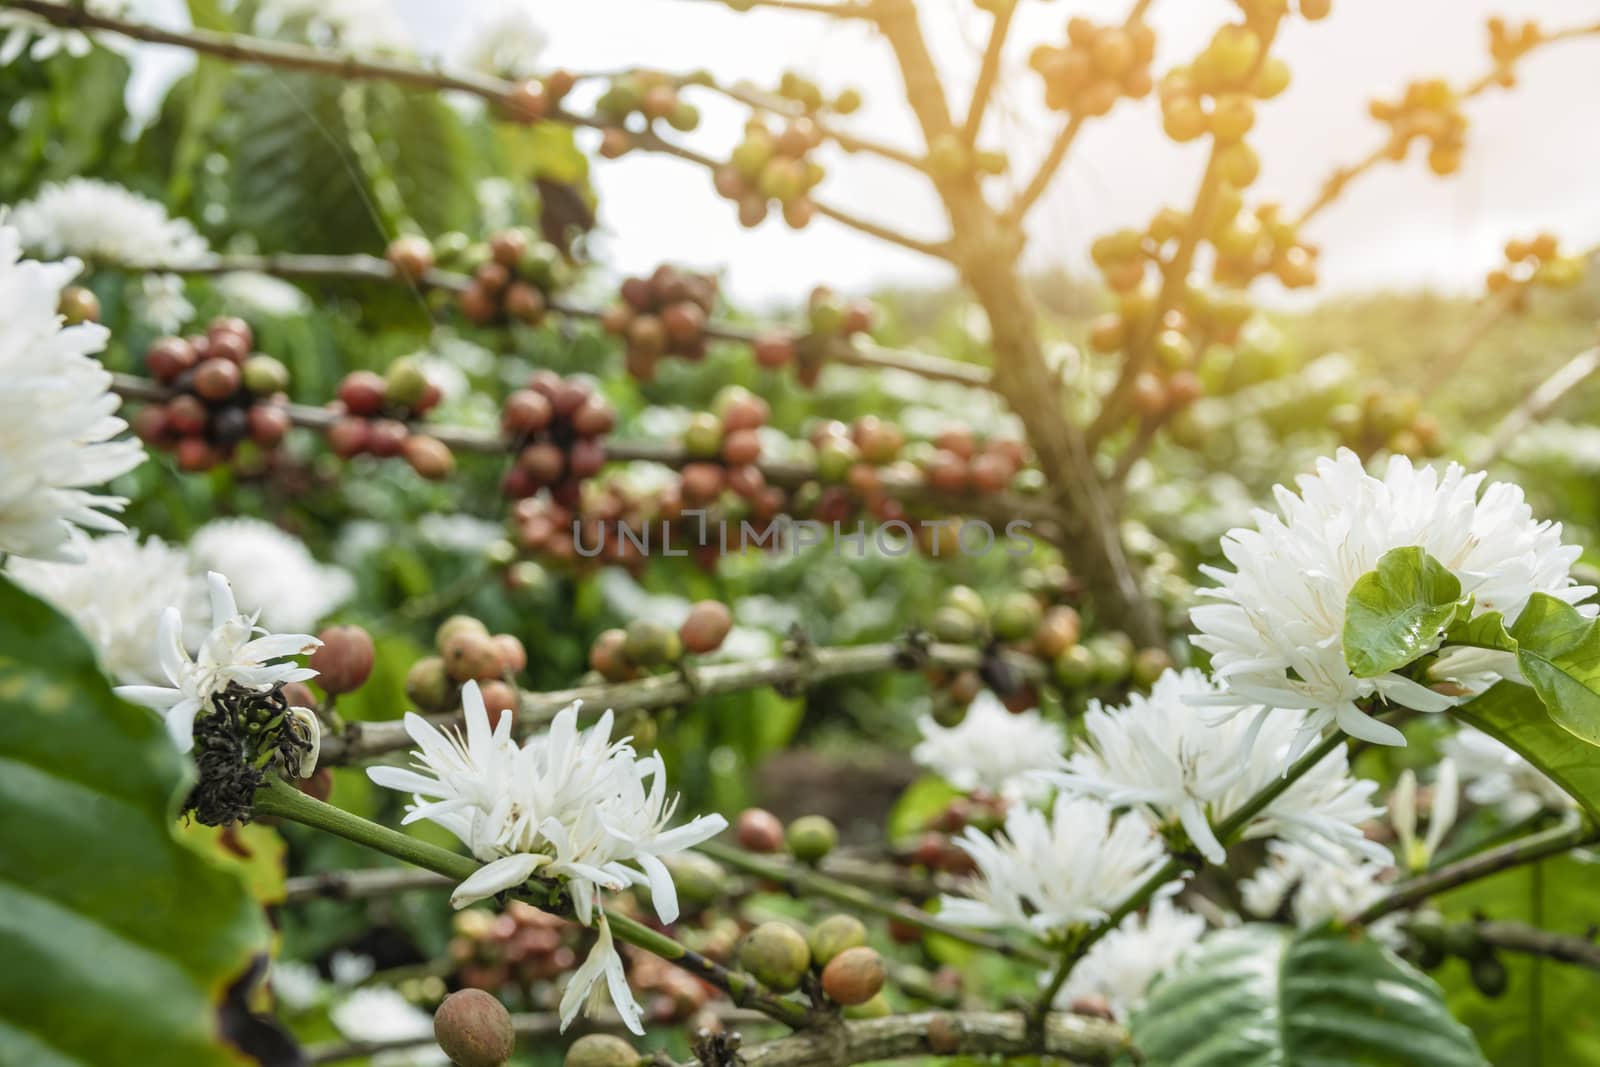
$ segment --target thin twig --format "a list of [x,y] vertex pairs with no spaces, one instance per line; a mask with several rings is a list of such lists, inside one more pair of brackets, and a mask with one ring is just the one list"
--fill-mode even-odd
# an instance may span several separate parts
[[1482,469],[1496,461],[1511,443],[1531,425],[1546,415],[1564,397],[1600,369],[1600,345],[1579,353],[1538,385],[1512,410],[1505,415],[1496,426],[1487,443],[1472,456],[1473,468]]
[[1600,971],[1600,947],[1591,937],[1557,933],[1519,922],[1486,920],[1472,924],[1471,929],[1479,941],[1493,948],[1539,956]]
[[[951,670],[976,669],[984,657],[978,648],[934,643],[922,649],[900,643],[808,649],[793,655],[696,666],[693,683],[680,672],[657,675],[635,681],[582,687],[561,691],[523,694],[515,729],[523,736],[552,719],[559,710],[576,701],[592,712],[607,709],[620,713],[669,707],[712,696],[766,687],[810,688],[835,679],[900,669],[915,670],[930,666]],[[411,741],[400,721],[350,721],[341,736],[323,736],[319,764],[336,765],[363,761],[410,747]],[[1030,682],[1041,682],[1048,676],[1045,661],[1009,652],[1004,657]]]
[[1598,839],[1596,831],[1580,819],[1569,825],[1553,828],[1444,866],[1398,884],[1389,893],[1362,912],[1358,919],[1361,924],[1369,924],[1395,911],[1410,907],[1432,896],[1497,873],[1563,853]]
[[1020,0],[1007,0],[995,14],[964,124],[963,136],[968,146],[976,146],[988,103],[998,78],[1006,40],[1017,5]]
[[[500,105],[510,104],[514,84],[505,80],[437,70],[376,58],[334,53],[259,38],[204,30],[172,31],[134,21],[93,13],[83,8],[45,0],[0,0],[0,5],[26,11],[59,26],[107,31],[148,43],[175,46],[233,61],[320,73],[346,79],[382,80],[423,89],[465,92]],[[947,244],[920,240],[830,205],[814,203],[817,212],[877,238],[935,258],[948,259]],[[631,133],[633,147],[671,155],[714,170],[718,163],[699,153],[667,141],[653,131]],[[548,115],[547,120],[603,130],[610,124],[603,120],[557,108]]]
[[291,878],[286,881],[285,902],[292,903],[315,899],[358,900],[392,895],[413,890],[435,890],[452,888],[454,883],[439,874],[420,868],[377,868],[327,871]]

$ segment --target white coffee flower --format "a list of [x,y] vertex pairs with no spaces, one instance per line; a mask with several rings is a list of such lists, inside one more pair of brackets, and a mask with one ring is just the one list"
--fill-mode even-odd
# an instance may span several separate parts
[[510,715],[491,728],[478,685],[469,681],[461,693],[466,733],[447,728],[443,732],[415,713],[405,716],[406,729],[417,745],[412,768],[374,767],[367,772],[374,783],[414,795],[405,822],[428,818],[452,832],[484,865],[459,885],[451,897],[457,908],[522,885],[536,874],[563,881],[580,924],[598,926],[599,942],[567,986],[560,1005],[564,1028],[603,985],[629,1029],[642,1034],[641,1011],[628,988],[621,959],[599,901],[601,892],[648,884],[654,910],[664,924],[677,920],[676,890],[661,857],[692,848],[727,826],[721,815],[700,816],[679,827],[669,828],[677,801],[667,793],[664,768],[658,756],[638,757],[626,740],[611,741],[613,715],[608,711],[588,730],[578,730],[576,702],[557,715],[548,733],[527,739],[520,747],[510,737]]
[[1058,938],[1076,925],[1100,921],[1136,887],[1159,868],[1165,857],[1161,842],[1142,818],[1131,815],[1113,816],[1111,808],[1095,799],[1058,796],[1050,813],[1023,806],[1013,807],[1006,816],[1003,831],[991,839],[970,826],[956,843],[973,858],[979,871],[963,896],[943,896],[941,916],[952,922],[973,927],[1015,927],[1047,939]]
[[[0,68],[11,64],[25,52],[34,62],[42,62],[60,53],[76,58],[87,55],[96,41],[81,29],[58,26],[33,13],[0,8],[0,31],[5,31],[0,43]],[[120,14],[123,6],[120,0],[87,0],[82,6],[93,15],[115,16]],[[108,34],[98,39],[121,52],[128,47],[115,35]],[[66,6],[65,0],[52,0]]]
[[187,298],[185,284],[180,276],[173,274],[151,274],[143,275],[137,304],[140,316],[146,323],[165,334],[175,334],[194,317],[195,309]]
[[474,23],[469,39],[460,56],[458,63],[466,69],[490,76],[512,79],[525,79],[538,73],[540,59],[549,44],[548,36],[525,6],[505,6],[489,17]]
[[1155,978],[1172,968],[1190,947],[1199,942],[1206,930],[1205,920],[1174,905],[1168,898],[1154,900],[1144,914],[1132,913],[1114,930],[1104,935],[1074,967],[1055,1000],[1056,1008],[1067,1011],[1077,999],[1089,996],[1104,997],[1118,1021],[1123,1021],[1144,1002],[1146,991]]
[[[161,679],[160,665],[152,662],[150,634],[157,629],[165,607],[178,606],[184,618],[197,619],[205,606],[204,581],[193,572],[187,553],[152,536],[141,544],[133,534],[112,534],[96,538],[80,537],[74,541],[82,562],[68,563],[15,559],[6,570],[21,587],[46,600],[70,618],[93,644],[106,671],[123,683],[154,683]],[[193,627],[181,637],[191,648],[203,635],[203,630]]]
[[1446,757],[1439,763],[1434,784],[1426,834],[1421,840],[1417,839],[1417,776],[1410,767],[1402,772],[1390,800],[1390,820],[1395,829],[1398,841],[1400,862],[1415,874],[1425,870],[1456,820],[1459,803],[1459,780],[1455,763]]
[[435,1042],[432,1016],[412,1004],[394,989],[380,986],[356,988],[329,1009],[329,1018],[342,1036],[350,1041],[388,1043],[417,1042],[414,1046],[395,1049],[375,1055],[371,1061],[375,1067],[447,1067],[450,1061]]
[[321,1001],[328,991],[316,968],[310,964],[299,961],[279,958],[272,961],[269,973],[269,986],[277,1003],[294,1014],[306,1011]]
[[317,562],[303,542],[267,521],[251,518],[229,518],[210,521],[193,535],[188,548],[199,566],[225,574],[234,585],[239,602],[246,610],[258,613],[264,626],[281,630],[309,630],[354,595],[355,579],[342,568]]
[[[1258,917],[1272,917],[1287,901],[1295,924],[1305,930],[1333,920],[1349,921],[1387,894],[1385,879],[1393,864],[1369,860],[1348,854],[1328,856],[1289,842],[1269,842],[1267,861],[1239,885],[1245,910]],[[1387,916],[1368,927],[1368,932],[1389,944],[1398,936],[1397,915]]]
[[95,179],[77,177],[45,187],[30,200],[15,206],[12,222],[18,229],[24,246],[46,256],[74,255],[91,262],[97,260],[155,266],[194,260],[208,252],[208,244],[187,220],[170,218],[163,204],[113,183]]
[[322,642],[306,634],[272,634],[255,625],[255,617],[240,614],[227,579],[214,571],[207,576],[213,630],[201,641],[197,655],[191,657],[181,641],[183,623],[179,608],[169,606],[162,614],[156,641],[156,657],[171,687],[139,685],[117,687],[118,696],[162,713],[172,739],[181,752],[193,748],[193,725],[197,715],[212,708],[213,697],[234,684],[263,693],[282,683],[308,680],[316,676],[316,671],[279,659],[313,652]]
[[71,537],[75,527],[116,531],[123,526],[103,512],[120,510],[127,501],[90,491],[138,466],[145,454],[137,440],[114,440],[127,424],[115,415],[121,400],[109,390],[112,376],[89,354],[103,350],[109,333],[94,322],[64,327],[57,311],[61,289],[81,270],[79,262],[43,263],[21,259],[19,230],[0,219],[0,553],[45,560],[73,560],[79,548]]
[[1235,570],[1205,569],[1220,587],[1203,591],[1224,603],[1194,609],[1195,643],[1213,654],[1212,668],[1225,689],[1212,702],[1309,711],[1300,741],[1305,746],[1329,722],[1359,738],[1381,744],[1404,745],[1400,731],[1368,715],[1357,702],[1376,697],[1422,711],[1444,710],[1451,700],[1397,673],[1357,679],[1346,664],[1341,643],[1347,599],[1352,586],[1392,549],[1418,545],[1460,579],[1464,594],[1474,596],[1476,613],[1497,612],[1514,621],[1535,591],[1547,593],[1573,604],[1583,600],[1596,590],[1575,585],[1569,573],[1580,549],[1562,544],[1559,524],[1536,522],[1520,488],[1507,483],[1491,483],[1479,494],[1485,477],[1452,464],[1441,474],[1396,455],[1380,479],[1367,473],[1355,453],[1341,449],[1336,458],[1319,460],[1315,473],[1298,478],[1299,494],[1277,486],[1278,515],[1258,511],[1255,529],[1235,529],[1223,538],[1222,549]]
[[[1112,805],[1146,813],[1157,827],[1180,826],[1209,862],[1221,864],[1226,850],[1213,829],[1281,775],[1305,715],[1297,711],[1277,713],[1255,721],[1234,714],[1214,722],[1192,703],[1215,696],[1219,687],[1196,669],[1164,672],[1147,696],[1132,693],[1124,706],[1107,708],[1094,700],[1083,720],[1085,734],[1062,774],[1048,776],[1069,793],[1096,797]],[[1254,816],[1243,830],[1243,838],[1279,836],[1316,848],[1318,839],[1335,847],[1381,854],[1381,847],[1366,841],[1359,824],[1382,813],[1368,801],[1378,785],[1350,777],[1346,752],[1340,746]]]
[[983,789],[1011,799],[1025,799],[1041,795],[1048,787],[1035,773],[1057,765],[1066,744],[1060,725],[1045,721],[1036,709],[1014,715],[987,689],[973,700],[960,724],[943,728],[929,716],[922,716],[917,723],[923,739],[911,750],[914,761],[964,791]]
[[1497,809],[1505,820],[1516,821],[1525,819],[1542,810],[1567,811],[1575,805],[1569,794],[1520,755],[1497,739],[1470,727],[1462,727],[1444,742],[1443,749],[1455,764],[1465,785],[1465,796],[1474,804]]

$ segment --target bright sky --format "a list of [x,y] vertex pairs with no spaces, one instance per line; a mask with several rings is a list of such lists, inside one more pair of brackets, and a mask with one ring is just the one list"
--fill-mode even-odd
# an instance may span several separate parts
[[[1600,242],[1600,142],[1592,108],[1600,93],[1600,37],[1556,45],[1527,59],[1520,86],[1473,101],[1465,167],[1453,180],[1433,179],[1419,149],[1409,162],[1367,175],[1316,223],[1310,238],[1322,244],[1324,289],[1356,290],[1398,285],[1468,288],[1478,285],[1507,237],[1548,227],[1574,249]],[[1559,27],[1594,21],[1594,0],[1335,0],[1333,17],[1321,23],[1290,22],[1277,49],[1295,71],[1289,91],[1261,107],[1253,140],[1265,163],[1255,193],[1299,210],[1334,165],[1364,156],[1382,136],[1365,109],[1371,95],[1394,96],[1412,76],[1442,75],[1461,83],[1487,69],[1485,17],[1497,11]],[[740,15],[708,0],[520,0],[549,31],[548,62],[583,71],[641,65],[683,71],[704,67],[725,80],[747,78],[771,86],[784,68],[805,71],[829,91],[855,85],[868,101],[851,128],[911,149],[920,146],[886,45],[863,24],[766,9]],[[633,153],[618,161],[595,161],[606,261],[621,271],[645,271],[664,259],[726,270],[730,289],[742,300],[790,302],[820,280],[851,290],[889,281],[940,281],[950,276],[941,265],[819,219],[798,235],[777,219],[744,231],[701,169],[668,158]],[[1202,141],[1179,147],[1162,138],[1156,102],[1121,103],[1111,117],[1092,123],[1030,223],[1032,261],[1085,268],[1088,240],[1109,229],[1144,222],[1164,203],[1187,206],[1205,151]],[[1120,21],[1128,0],[1022,0],[985,141],[1012,152],[1015,180],[1021,183],[1050,142],[1060,117],[1045,110],[1026,56],[1035,43],[1061,41],[1069,14]],[[943,216],[925,181],[876,159],[836,155],[818,197],[920,236],[942,236]],[[968,0],[924,0],[923,23],[954,100],[963,108],[990,20]],[[393,0],[424,52],[448,58],[463,46],[473,26],[516,0]],[[1193,54],[1237,8],[1226,0],[1156,0],[1149,20],[1159,33],[1158,71]],[[709,154],[723,156],[739,136],[741,113],[706,102],[706,122],[690,139]]]

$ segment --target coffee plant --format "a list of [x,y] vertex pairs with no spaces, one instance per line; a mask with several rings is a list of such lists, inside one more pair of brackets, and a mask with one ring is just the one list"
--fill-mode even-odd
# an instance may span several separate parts
[[[1549,49],[1600,37],[1600,24],[1490,20],[1484,75],[1464,84],[1427,75],[1370,101],[1376,144],[1299,207],[1260,197],[1254,128],[1294,76],[1273,45],[1284,26],[1328,18],[1329,0],[1237,0],[1195,55],[1171,56],[1152,0],[1107,21],[1062,7],[1056,33],[1012,40],[1020,0],[973,0],[987,37],[973,72],[936,65],[914,0],[717,0],[870,29],[897,70],[921,143],[906,150],[867,133],[860,89],[785,69],[756,84],[655,67],[580,72],[545,61],[535,11],[490,18],[458,65],[422,62],[382,1],[194,0],[152,14],[119,0],[0,0],[0,717],[0,1065],[381,1064],[828,1067],[899,1059],[1177,1065],[1599,1065],[1600,632],[1595,597],[1600,443],[1578,418],[1600,360],[1592,256],[1559,231],[1519,234],[1484,271],[1482,299],[1445,306],[1433,328],[1376,329],[1359,310],[1278,311],[1270,294],[1318,285],[1317,218],[1367,172],[1414,157],[1448,181],[1474,148],[1473,107]],[[762,316],[733,304],[721,277],[673,262],[621,279],[598,260],[592,167],[653,153],[705,172],[707,197],[753,228],[843,227],[949,267],[958,291],[870,298],[818,284]],[[1043,283],[1020,268],[1031,217],[1089,125],[1144,100],[1167,137],[1205,156],[1198,186],[1139,226],[1088,235],[1092,279]],[[929,238],[877,221],[830,178],[842,152],[870,155],[932,191],[946,230]],[[1059,132],[1024,174],[992,133],[999,89],[1036,94]],[[142,117],[128,111],[141,56],[153,48],[194,59]],[[1411,359],[1325,355],[1360,328]],[[719,145],[702,115],[734,108],[744,122]],[[1472,362],[1511,336],[1515,358]]]

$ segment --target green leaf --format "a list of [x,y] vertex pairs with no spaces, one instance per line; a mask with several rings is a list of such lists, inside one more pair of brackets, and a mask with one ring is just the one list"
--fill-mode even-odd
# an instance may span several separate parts
[[1487,1065],[1469,1030],[1449,1015],[1436,984],[1375,942],[1329,931],[1301,934],[1279,927],[1252,925],[1215,932],[1184,957],[1176,969],[1156,980],[1144,1005],[1129,1023],[1134,1042],[1148,1063],[1172,1067],[1476,1067]]
[[1510,747],[1555,782],[1589,812],[1592,818],[1600,820],[1600,762],[1592,747],[1580,741],[1546,714],[1540,696],[1532,688],[1503,680],[1478,697],[1452,710],[1452,714]]
[[173,749],[157,716],[116,700],[80,633],[50,608],[0,577],[0,811],[0,1052],[0,1063],[52,1067],[143,1064],[183,1067],[237,1066],[239,1060],[220,1040],[217,1007],[226,986],[266,945],[263,915],[237,875],[213,865],[174,837],[174,796],[187,785],[186,761]]
[[1519,667],[1551,719],[1569,733],[1593,746],[1600,746],[1600,622],[1585,616],[1570,604],[1547,594],[1535,593],[1514,624],[1507,628],[1500,613],[1490,613],[1449,628],[1446,642],[1515,653]]
[[[227,86],[236,68],[232,63],[200,54],[187,93],[180,132],[174,151],[167,188],[168,206],[178,211],[186,206],[193,191],[195,176],[207,147],[207,140],[222,112]],[[191,26],[201,29],[224,32],[232,29],[231,21],[221,8],[220,0],[187,0]]]
[[1440,631],[1451,619],[1461,600],[1461,584],[1454,574],[1416,545],[1391,550],[1380,559],[1376,568],[1357,579],[1347,599],[1343,636],[1344,655],[1352,672],[1359,677],[1373,677],[1404,667],[1434,647]]

